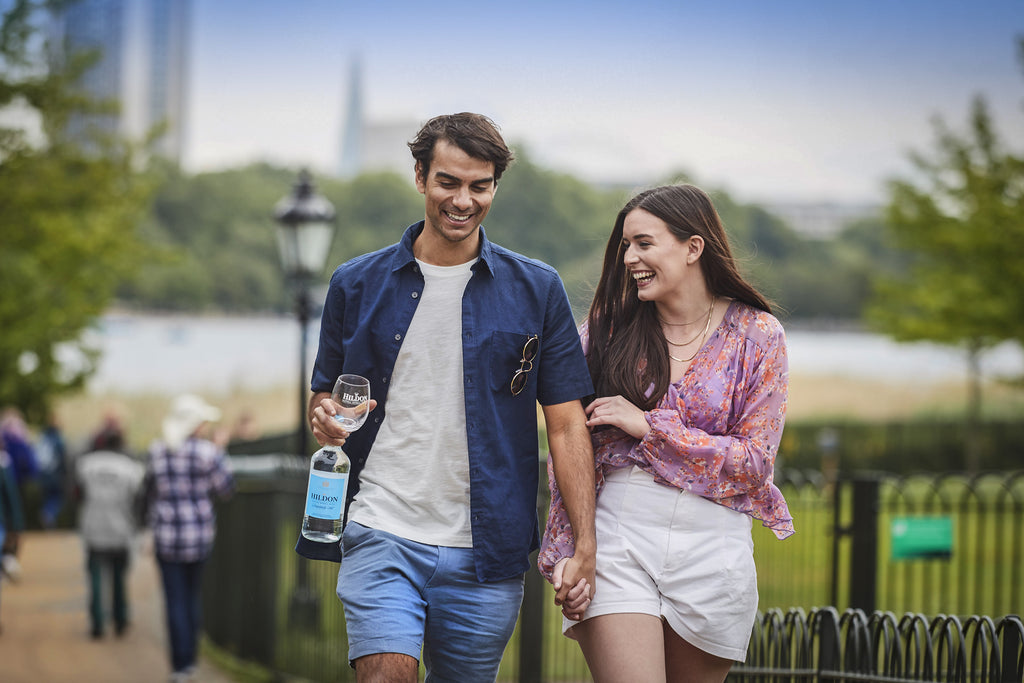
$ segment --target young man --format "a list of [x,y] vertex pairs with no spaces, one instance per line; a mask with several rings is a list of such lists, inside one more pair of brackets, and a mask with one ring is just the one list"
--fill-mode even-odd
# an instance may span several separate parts
[[[570,588],[593,587],[595,549],[593,455],[580,399],[593,390],[563,285],[553,268],[488,242],[481,225],[512,156],[492,121],[478,114],[462,113],[431,118],[411,143],[417,188],[425,197],[425,219],[409,227],[398,244],[351,260],[335,270],[325,303],[308,415],[319,444],[343,445],[353,464],[337,592],[345,607],[350,659],[360,681],[415,681],[421,649],[429,680],[493,681],[517,619],[530,552],[538,546],[536,507],[538,460],[536,402],[542,404],[555,476],[566,498],[576,542],[576,555],[567,563],[555,600],[562,605]],[[329,392],[342,372],[367,376],[376,405],[364,427],[349,435],[332,418],[336,411]],[[297,549],[303,556],[340,561],[338,544],[316,544],[300,537]]]

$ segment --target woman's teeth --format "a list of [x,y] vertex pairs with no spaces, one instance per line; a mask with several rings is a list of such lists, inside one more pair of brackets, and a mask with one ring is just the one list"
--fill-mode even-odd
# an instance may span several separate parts
[[631,274],[637,284],[641,285],[649,283],[654,277],[654,273],[651,271],[636,271]]

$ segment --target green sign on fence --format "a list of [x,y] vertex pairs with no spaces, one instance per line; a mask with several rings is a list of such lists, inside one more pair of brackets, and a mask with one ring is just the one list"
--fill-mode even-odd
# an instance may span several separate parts
[[893,560],[908,559],[949,559],[952,555],[952,519],[948,517],[899,517],[892,520],[891,529],[891,555]]

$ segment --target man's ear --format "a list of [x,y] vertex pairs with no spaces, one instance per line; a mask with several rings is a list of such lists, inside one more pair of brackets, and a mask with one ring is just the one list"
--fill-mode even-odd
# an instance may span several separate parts
[[417,189],[421,194],[425,194],[426,188],[426,179],[423,174],[421,162],[417,161],[414,166],[415,182]]

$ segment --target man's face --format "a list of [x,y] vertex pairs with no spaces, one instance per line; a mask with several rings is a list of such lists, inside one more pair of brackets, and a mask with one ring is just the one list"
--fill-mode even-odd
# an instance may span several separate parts
[[467,239],[478,234],[478,229],[488,212],[496,191],[493,163],[472,157],[447,140],[439,140],[435,146],[428,176],[424,177],[418,167],[416,175],[417,190],[425,196],[425,227],[421,237],[427,246],[433,244],[435,249],[458,252],[467,251],[472,257],[476,252],[478,241]]

